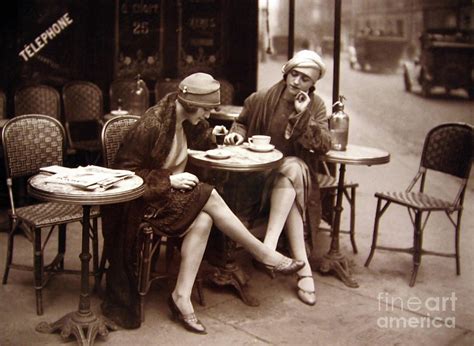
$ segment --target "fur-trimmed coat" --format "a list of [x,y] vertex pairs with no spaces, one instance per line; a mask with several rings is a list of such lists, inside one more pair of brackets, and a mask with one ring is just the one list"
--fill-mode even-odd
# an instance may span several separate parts
[[[188,211],[189,206],[199,199],[199,190],[195,189],[185,193],[177,193],[171,186],[170,179],[171,171],[162,167],[170,151],[176,128],[176,93],[171,93],[166,96],[156,105],[148,109],[127,134],[116,155],[114,168],[131,170],[144,179],[145,187],[145,192],[143,196],[133,201],[125,203],[101,207],[105,250],[109,264],[106,280],[106,293],[102,306],[103,314],[108,317],[124,328],[136,328],[140,327],[139,303],[137,287],[136,266],[137,261],[136,244],[137,231],[145,213],[150,207],[165,215],[171,224],[175,219],[178,223]],[[204,150],[215,147],[211,130],[207,121],[202,121],[195,126],[185,121],[183,126],[189,148]],[[171,232],[165,228],[160,231]]]

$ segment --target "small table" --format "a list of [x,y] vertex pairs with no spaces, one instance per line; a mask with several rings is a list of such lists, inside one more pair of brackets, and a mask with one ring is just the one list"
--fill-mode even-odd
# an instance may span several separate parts
[[[211,169],[225,172],[227,175],[225,179],[219,183],[221,186],[216,187],[223,196],[223,186],[228,178],[229,173],[256,172],[274,169],[280,165],[284,155],[279,151],[275,149],[269,152],[257,152],[251,151],[248,147],[248,143],[245,144],[237,146],[225,146],[223,149],[229,152],[231,156],[226,159],[214,159],[207,156],[205,151],[192,150],[188,149],[189,158],[189,162],[195,166],[206,169]],[[246,289],[247,287],[248,277],[235,262],[235,258],[234,254],[236,246],[234,242],[227,237],[223,236],[223,248],[222,261],[217,266],[217,271],[210,278],[211,282],[219,286],[232,286],[238,291],[239,295],[245,304],[258,307],[259,303],[257,299],[249,295]]]
[[339,173],[335,212],[332,228],[332,237],[330,249],[328,253],[316,262],[315,266],[320,272],[325,273],[331,272],[341,279],[346,286],[354,288],[359,287],[358,283],[351,277],[351,272],[347,260],[340,251],[339,240],[340,227],[342,208],[343,188],[345,176],[345,168],[346,164],[355,165],[366,165],[368,166],[388,163],[390,160],[390,155],[388,152],[375,148],[349,144],[345,151],[341,151],[331,150],[324,155],[320,155],[320,160],[332,163],[339,164]]
[[81,264],[81,288],[78,310],[67,314],[53,323],[42,322],[37,325],[36,330],[43,333],[52,333],[61,329],[61,335],[65,340],[73,333],[80,345],[92,345],[97,334],[103,337],[108,336],[108,329],[117,330],[117,325],[102,316],[97,316],[90,310],[89,283],[89,262],[91,258],[89,251],[89,223],[91,206],[126,202],[140,197],[144,192],[144,186],[142,178],[136,175],[121,181],[112,187],[104,191],[90,191],[76,188],[71,185],[48,183],[44,180],[51,175],[40,173],[28,179],[28,193],[41,200],[82,205],[83,209],[82,232],[82,247],[80,256]]

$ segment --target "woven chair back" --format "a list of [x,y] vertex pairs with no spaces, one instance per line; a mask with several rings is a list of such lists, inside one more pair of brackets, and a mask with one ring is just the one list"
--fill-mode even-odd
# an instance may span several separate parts
[[106,122],[103,127],[101,136],[102,142],[102,154],[105,166],[112,168],[114,163],[115,156],[125,136],[125,135],[140,117],[135,115],[124,115],[115,117]]
[[45,85],[33,85],[31,86],[26,86],[19,89],[15,92],[14,101],[15,116],[18,116],[28,114],[41,114],[48,115],[56,119],[60,119],[61,115],[60,96],[59,92],[55,88]]
[[2,139],[7,177],[13,178],[33,175],[37,173],[41,167],[53,165],[63,165],[65,145],[65,132],[63,127],[59,121],[47,115],[31,114],[11,118],[4,126],[2,132]]

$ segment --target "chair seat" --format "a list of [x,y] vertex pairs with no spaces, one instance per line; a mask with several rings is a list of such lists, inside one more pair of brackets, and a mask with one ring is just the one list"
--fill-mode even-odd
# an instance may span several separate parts
[[381,198],[407,207],[414,208],[424,211],[447,210],[445,209],[455,210],[459,210],[459,207],[452,206],[452,203],[423,193],[417,192],[378,192],[374,194],[377,198]]
[[[337,188],[338,184],[338,182],[336,178],[332,176],[325,174],[318,174],[317,176],[320,189],[329,188]],[[358,187],[358,183],[349,182],[345,181],[343,186],[347,188]]]
[[[63,203],[47,202],[49,203],[42,203],[21,207],[16,209],[16,213],[19,218],[30,225],[32,227],[39,228],[82,220],[83,210],[80,205],[65,204]],[[100,216],[100,212],[98,207],[93,207],[91,210],[91,218]]]

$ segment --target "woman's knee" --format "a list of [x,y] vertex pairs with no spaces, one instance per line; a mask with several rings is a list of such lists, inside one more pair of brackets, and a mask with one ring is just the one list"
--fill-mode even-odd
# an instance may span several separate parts
[[213,224],[213,220],[209,214],[205,212],[200,212],[202,213],[199,213],[195,220],[193,224],[193,228],[198,230],[204,234],[209,234],[211,230]]

